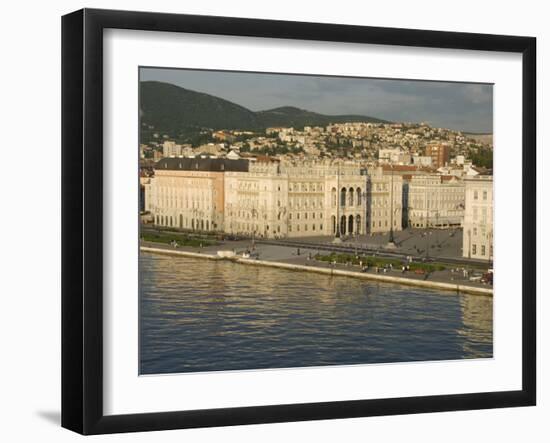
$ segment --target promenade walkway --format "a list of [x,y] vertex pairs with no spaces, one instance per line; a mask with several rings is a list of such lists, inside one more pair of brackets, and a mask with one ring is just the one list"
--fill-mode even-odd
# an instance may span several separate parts
[[[165,244],[141,241],[142,248],[158,250],[156,252],[164,251],[168,253],[181,252],[218,260],[218,251],[222,250],[235,252],[238,259],[244,263],[255,261],[265,265],[274,264],[291,265],[288,269],[294,266],[298,269],[313,268],[330,271],[330,270],[359,274],[364,278],[369,278],[386,281],[406,279],[410,280],[409,284],[416,282],[420,286],[426,286],[424,282],[442,283],[447,285],[458,285],[471,288],[478,293],[492,295],[492,286],[476,281],[471,281],[462,271],[463,267],[456,267],[421,275],[410,272],[403,273],[401,269],[385,270],[379,269],[378,273],[373,267],[365,272],[358,265],[332,264],[327,262],[315,260],[314,256],[318,253],[327,253],[314,248],[297,248],[279,245],[263,244],[247,240],[227,241],[220,242],[216,245],[201,248],[193,247],[175,247]],[[248,251],[252,253],[252,257],[246,260],[242,260],[242,254]]]

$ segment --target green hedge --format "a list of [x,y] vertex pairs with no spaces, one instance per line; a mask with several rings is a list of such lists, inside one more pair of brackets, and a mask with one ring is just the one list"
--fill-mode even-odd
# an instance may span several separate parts
[[190,237],[185,234],[180,235],[172,233],[160,233],[142,232],[141,235],[141,239],[145,241],[167,244],[169,244],[176,240],[179,246],[183,246],[200,247],[201,245],[205,247],[217,244],[216,242],[198,237]]
[[[382,268],[391,264],[395,269],[400,270],[405,263],[405,261],[403,260],[384,258],[372,256],[356,256],[351,254],[337,253],[332,253],[328,255],[316,254],[315,259],[317,260],[331,263],[335,261],[336,263],[343,264],[350,263],[354,265],[359,265],[359,262],[362,262],[363,266],[376,267]],[[428,273],[436,271],[441,271],[446,269],[444,265],[437,263],[423,263],[413,262],[408,264],[411,271],[422,270]]]

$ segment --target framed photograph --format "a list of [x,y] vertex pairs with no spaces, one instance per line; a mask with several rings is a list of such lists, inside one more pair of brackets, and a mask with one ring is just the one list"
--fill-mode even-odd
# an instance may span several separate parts
[[524,406],[536,403],[536,279],[535,74],[536,42],[535,38],[233,18],[84,9],[62,17],[62,198],[62,426],[83,434],[94,434]]

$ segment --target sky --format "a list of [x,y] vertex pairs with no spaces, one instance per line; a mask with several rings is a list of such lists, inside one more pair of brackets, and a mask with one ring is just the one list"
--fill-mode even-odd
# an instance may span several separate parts
[[140,81],[153,80],[171,83],[188,89],[213,95],[231,101],[254,111],[265,110],[283,106],[292,106],[324,114],[334,115],[343,114],[359,114],[397,122],[426,122],[433,126],[469,132],[493,133],[493,86],[489,84],[386,79],[360,78],[281,74],[154,68],[141,68]]

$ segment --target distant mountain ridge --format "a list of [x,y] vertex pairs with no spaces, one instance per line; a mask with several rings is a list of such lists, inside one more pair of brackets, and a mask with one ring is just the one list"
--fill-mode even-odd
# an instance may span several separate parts
[[184,128],[199,128],[247,130],[263,130],[268,127],[287,127],[324,126],[331,123],[358,122],[389,123],[387,121],[369,116],[355,115],[326,115],[290,106],[286,106],[268,110],[255,112],[233,102],[211,95],[186,89],[172,84],[154,81],[140,82],[140,115],[144,126],[153,126],[155,131],[163,133],[172,133],[180,131]]

